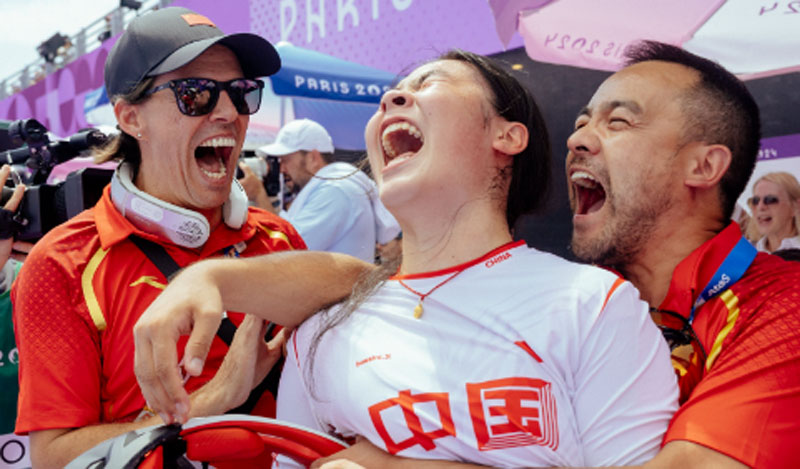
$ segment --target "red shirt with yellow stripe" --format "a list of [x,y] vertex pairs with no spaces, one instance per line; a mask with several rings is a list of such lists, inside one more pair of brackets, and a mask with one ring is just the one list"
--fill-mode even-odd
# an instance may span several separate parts
[[[672,420],[663,442],[687,440],[716,450],[752,467],[797,467],[796,445],[800,438],[800,289],[800,263],[793,263],[760,252],[744,275],[728,289],[697,308],[692,326],[708,356],[704,364],[697,356],[672,358],[679,377],[682,405]],[[737,224],[733,223],[720,233],[697,249],[676,267],[666,299],[658,309],[678,312],[687,318],[697,297],[742,235]]]
[[[141,412],[145,404],[133,372],[134,348],[132,329],[139,316],[163,289],[167,282],[162,273],[128,237],[132,234],[160,243],[179,266],[183,267],[202,259],[227,255],[253,256],[281,250],[305,249],[305,244],[289,223],[265,211],[251,208],[244,226],[236,231],[220,223],[201,249],[189,249],[175,245],[139,230],[126,220],[114,206],[107,187],[96,205],[50,231],[37,243],[26,260],[12,291],[16,339],[19,346],[20,396],[16,432],[22,434],[37,430],[78,427],[105,422],[133,421]],[[203,375],[187,380],[186,387],[189,392],[197,389],[210,379],[221,363],[228,346],[216,336]],[[232,313],[229,317],[238,325],[243,315]],[[183,353],[186,337],[178,345],[179,356]]]

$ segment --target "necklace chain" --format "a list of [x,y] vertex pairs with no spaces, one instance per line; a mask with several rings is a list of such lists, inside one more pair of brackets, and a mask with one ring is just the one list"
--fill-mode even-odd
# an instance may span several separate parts
[[426,293],[422,293],[408,286],[402,279],[398,278],[398,282],[405,288],[420,297],[418,305],[414,308],[413,315],[414,319],[421,319],[423,312],[423,300],[439,288],[457,276],[470,266],[465,266],[444,280],[437,284]]

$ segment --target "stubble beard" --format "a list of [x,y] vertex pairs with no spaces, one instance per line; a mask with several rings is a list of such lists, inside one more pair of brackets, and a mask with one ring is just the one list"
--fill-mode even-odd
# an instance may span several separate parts
[[611,267],[624,273],[627,265],[632,264],[651,241],[659,216],[671,206],[671,200],[665,191],[641,188],[633,193],[638,195],[637,200],[626,200],[618,205],[614,196],[610,191],[606,203],[612,216],[597,237],[585,238],[573,232],[571,248],[576,258],[589,263]]

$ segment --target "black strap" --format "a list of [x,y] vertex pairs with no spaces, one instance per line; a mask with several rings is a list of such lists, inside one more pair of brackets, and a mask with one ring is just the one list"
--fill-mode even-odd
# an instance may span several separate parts
[[[136,235],[132,234],[128,237],[145,255],[169,281],[181,268],[168,253],[164,247],[159,244]],[[277,396],[277,390],[282,362],[282,358],[272,369],[261,383],[252,390],[246,402],[237,408],[228,411],[228,413],[250,413],[254,408],[265,391],[270,391],[273,396]],[[228,317],[223,317],[216,335],[230,347],[237,328]],[[268,340],[275,333],[275,324],[270,322],[264,339]]]

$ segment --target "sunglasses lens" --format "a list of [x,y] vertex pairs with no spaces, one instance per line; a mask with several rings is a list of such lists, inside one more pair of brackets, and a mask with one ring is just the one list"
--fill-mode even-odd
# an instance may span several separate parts
[[175,80],[175,93],[179,109],[185,114],[191,116],[200,116],[208,113],[213,109],[219,95],[219,89],[214,81],[198,79]]
[[227,90],[235,107],[240,114],[253,114],[259,110],[262,94],[263,82],[255,80],[244,79],[240,79],[229,82]]
[[[779,203],[779,197],[772,195],[768,195],[763,197],[763,204],[766,205],[773,205]],[[755,207],[762,201],[761,197],[757,196],[754,196],[747,200],[751,207]]]

